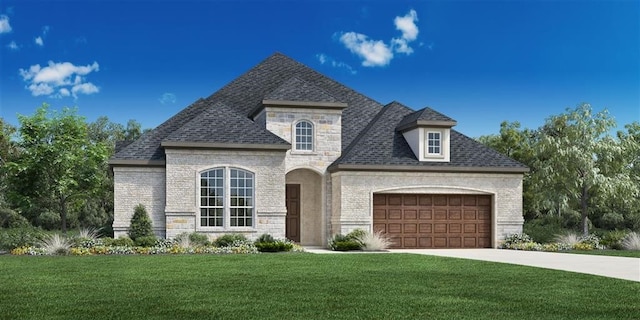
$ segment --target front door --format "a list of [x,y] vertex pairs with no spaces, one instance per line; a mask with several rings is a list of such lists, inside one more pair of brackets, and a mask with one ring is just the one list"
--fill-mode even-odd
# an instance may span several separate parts
[[300,242],[300,184],[286,184],[286,205],[287,209],[286,220],[286,238],[295,242]]

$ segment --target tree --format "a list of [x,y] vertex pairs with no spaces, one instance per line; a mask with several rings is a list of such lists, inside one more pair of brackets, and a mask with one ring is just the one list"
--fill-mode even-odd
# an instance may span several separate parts
[[589,233],[589,215],[596,198],[601,195],[612,195],[615,190],[622,190],[627,182],[626,178],[618,175],[612,176],[607,174],[605,167],[610,160],[609,154],[618,152],[619,145],[607,134],[615,125],[614,121],[605,110],[593,115],[591,105],[583,104],[572,110],[568,108],[565,114],[550,116],[540,130],[540,139],[536,146],[539,151],[535,163],[536,171],[531,178],[538,194],[542,195],[544,200],[538,203],[539,209],[552,211],[556,210],[560,211],[577,208],[580,213],[582,231],[585,236]]
[[130,222],[130,227],[128,233],[130,238],[135,241],[137,239],[143,237],[154,236],[152,226],[152,222],[147,213],[146,209],[143,204],[138,204],[134,210],[134,214]]
[[[66,108],[59,112],[49,112],[47,104],[43,104],[32,116],[19,115],[18,145],[21,150],[20,154],[6,166],[11,173],[10,183],[12,188],[9,194],[14,206],[28,212],[51,210],[59,214],[62,232],[67,232],[67,214],[71,205],[80,198],[87,198],[95,194],[104,176],[102,172],[106,166],[106,161],[108,156],[107,149],[103,143],[91,141],[88,135],[88,128],[84,118],[77,115],[75,110]],[[31,220],[35,218],[32,213]]]
[[16,130],[13,126],[5,122],[3,118],[0,118],[0,207],[4,207],[5,203],[6,186],[7,176],[6,163],[12,160],[17,154],[17,150],[14,143],[11,138],[15,134]]

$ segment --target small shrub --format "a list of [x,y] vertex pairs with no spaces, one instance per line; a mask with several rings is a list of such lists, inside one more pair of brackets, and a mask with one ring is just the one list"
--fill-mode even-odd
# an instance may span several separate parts
[[266,234],[263,234],[256,239],[256,242],[275,242],[276,240],[270,234],[264,233]]
[[577,244],[581,242],[581,236],[574,232],[566,232],[566,233],[558,235],[555,237],[555,241],[558,243],[566,245],[570,247],[574,247]]
[[254,243],[255,247],[261,252],[284,252],[292,250],[294,245],[291,241],[287,240],[279,239],[274,239],[272,235],[266,234],[262,234]]
[[380,231],[375,232],[367,232],[363,235],[358,238],[359,241],[362,245],[362,249],[368,251],[378,251],[387,249],[391,245],[391,241],[389,239],[385,234]]
[[43,230],[37,227],[29,226],[30,227],[18,228],[4,229],[0,228],[0,250],[6,250],[8,251],[20,247],[29,247],[34,246],[40,242],[45,236]]
[[580,237],[580,242],[583,243],[587,244],[591,246],[595,249],[599,249],[600,247],[600,239],[597,235],[593,234],[588,234],[590,235]]
[[30,227],[31,225],[27,219],[13,210],[6,208],[0,208],[0,228],[21,228]]
[[358,228],[353,230],[346,235],[346,237],[353,240],[357,240],[365,236],[368,232],[362,229],[361,229]]
[[209,240],[207,235],[195,232],[193,232],[188,236],[191,243],[197,246],[207,246],[211,244]]
[[100,238],[101,242],[101,245],[104,246],[112,246],[115,240],[116,239],[114,239],[110,237]]
[[47,230],[53,230],[59,227],[61,223],[61,219],[59,214],[55,212],[49,211],[44,211],[37,216],[36,220],[36,224]]
[[500,248],[507,249],[516,249],[517,246],[524,243],[529,243],[533,242],[533,241],[530,236],[525,233],[518,233],[514,234],[511,234],[506,237],[500,246]]
[[134,242],[135,245],[141,247],[151,247],[155,245],[157,241],[157,238],[154,236],[143,236],[135,239]]
[[130,238],[134,240],[140,237],[154,236],[151,220],[143,204],[138,204],[134,210],[134,214],[131,219],[130,223],[130,227],[128,233]]
[[530,220],[525,221],[523,228],[523,233],[525,233],[531,237],[532,241],[540,243],[546,243],[553,242],[556,235],[562,233],[564,230],[562,218],[554,215],[548,215],[537,218]]
[[588,251],[596,249],[591,243],[585,242],[578,242],[572,246],[572,249],[577,250],[584,251]]
[[115,238],[111,244],[111,246],[116,247],[132,247],[134,246],[134,242],[131,238],[124,236],[117,238],[116,240]]
[[560,250],[560,246],[556,243],[549,243],[547,244],[542,244],[541,246],[541,250],[547,252],[556,252]]
[[640,250],[640,234],[636,232],[631,232],[626,236],[622,242],[622,245],[624,249],[629,250]]
[[240,234],[228,234],[218,237],[214,242],[214,244],[219,247],[226,247],[231,246],[234,242],[239,241],[247,241],[247,239],[244,235]]
[[336,251],[340,251],[361,250],[362,246],[361,242],[347,235],[347,236],[340,234],[336,234],[329,242],[329,246],[332,250]]
[[66,238],[58,234],[53,234],[46,238],[41,241],[40,246],[47,254],[54,255],[68,255],[71,247],[71,242]]
[[623,230],[616,230],[612,231],[606,232],[602,235],[600,243],[608,248],[616,250],[623,250],[622,242],[626,236],[627,236],[628,232]]

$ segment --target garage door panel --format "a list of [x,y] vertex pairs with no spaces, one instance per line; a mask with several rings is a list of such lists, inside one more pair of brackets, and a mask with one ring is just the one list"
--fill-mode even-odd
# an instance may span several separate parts
[[407,220],[417,220],[418,218],[418,211],[416,210],[404,210],[404,219]]
[[417,233],[418,231],[418,225],[415,223],[407,223],[403,224],[405,234],[413,233]]
[[387,215],[387,219],[390,220],[401,220],[402,218],[402,210],[400,209],[389,209]]
[[374,198],[373,218],[374,230],[386,233],[392,242],[391,248],[468,248],[491,247],[491,196],[463,195],[385,194],[376,194]]

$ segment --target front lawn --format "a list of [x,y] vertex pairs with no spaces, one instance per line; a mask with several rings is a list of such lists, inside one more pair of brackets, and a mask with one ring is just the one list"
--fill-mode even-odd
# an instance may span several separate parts
[[311,319],[636,319],[640,313],[640,283],[581,274],[496,263],[407,254],[352,254],[330,255],[298,254],[262,254],[256,255],[68,256],[0,256],[0,319]]

